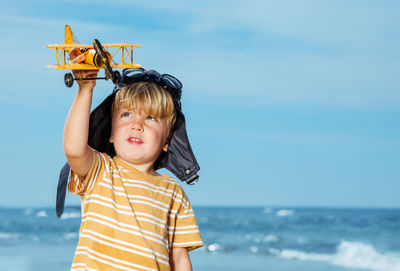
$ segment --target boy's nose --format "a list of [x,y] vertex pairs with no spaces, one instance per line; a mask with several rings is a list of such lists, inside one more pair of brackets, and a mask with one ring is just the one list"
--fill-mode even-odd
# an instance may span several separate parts
[[133,120],[131,124],[131,129],[139,131],[142,131],[143,129],[143,121],[138,118],[137,118]]

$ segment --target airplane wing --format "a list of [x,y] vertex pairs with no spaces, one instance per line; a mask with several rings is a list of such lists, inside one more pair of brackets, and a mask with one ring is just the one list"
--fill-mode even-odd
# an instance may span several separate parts
[[77,44],[51,44],[46,46],[46,47],[52,49],[64,49],[81,48],[93,48],[93,45]]
[[139,68],[142,66],[139,64],[110,64],[111,67],[114,68],[120,69],[121,67],[121,69],[130,68]]
[[72,64],[67,64],[51,65],[47,65],[48,68],[54,68],[60,70],[94,70],[98,69],[98,68],[92,65],[80,63],[70,63]]
[[[54,68],[60,70],[93,70],[100,69],[90,64],[76,63],[71,63],[69,64],[49,65],[46,67],[50,68]],[[111,67],[114,68],[122,68],[120,69],[129,68],[139,68],[142,66],[139,64],[111,64]]]
[[[93,48],[93,45],[79,44],[50,44],[45,47],[52,49],[63,49],[82,48]],[[113,43],[109,44],[102,44],[102,47],[107,48],[126,47],[132,47],[141,48],[142,46],[140,45],[128,43]]]
[[131,47],[142,48],[142,46],[141,45],[126,43],[113,43],[109,44],[102,44],[102,47],[106,48],[121,47]]

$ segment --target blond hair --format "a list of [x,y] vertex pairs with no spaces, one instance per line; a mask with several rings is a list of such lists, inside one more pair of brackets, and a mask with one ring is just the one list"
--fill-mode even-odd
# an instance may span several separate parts
[[125,108],[139,112],[143,111],[144,113],[157,118],[164,118],[167,120],[168,130],[168,137],[171,137],[172,129],[176,120],[176,114],[174,104],[170,93],[159,85],[153,82],[145,81],[127,85],[117,92],[112,107],[112,116],[121,108]]

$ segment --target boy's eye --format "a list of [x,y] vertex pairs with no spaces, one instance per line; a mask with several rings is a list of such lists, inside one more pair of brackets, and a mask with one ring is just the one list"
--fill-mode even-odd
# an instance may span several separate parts
[[149,120],[157,120],[155,118],[151,116],[147,116],[146,119]]
[[123,117],[130,117],[133,115],[129,112],[125,112],[120,115]]

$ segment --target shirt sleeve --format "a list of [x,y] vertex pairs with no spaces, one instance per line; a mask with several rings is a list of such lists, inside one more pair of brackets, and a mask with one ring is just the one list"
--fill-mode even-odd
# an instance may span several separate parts
[[182,199],[182,203],[176,214],[175,221],[175,226],[173,229],[172,247],[186,247],[190,251],[199,248],[203,246],[203,244],[198,226],[193,210],[189,201],[185,193],[182,191],[183,194]]
[[91,167],[88,173],[85,178],[82,178],[76,173],[71,169],[69,174],[68,183],[68,188],[69,192],[73,194],[77,194],[82,196],[86,194],[86,192],[92,188],[102,166],[102,160],[99,153],[95,151],[94,152],[93,159]]

